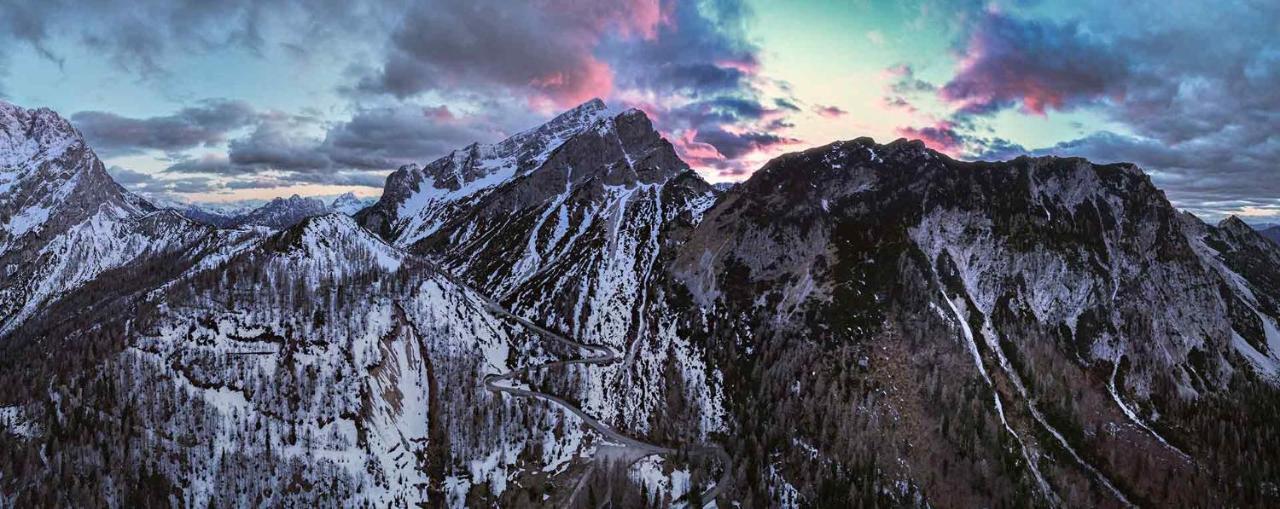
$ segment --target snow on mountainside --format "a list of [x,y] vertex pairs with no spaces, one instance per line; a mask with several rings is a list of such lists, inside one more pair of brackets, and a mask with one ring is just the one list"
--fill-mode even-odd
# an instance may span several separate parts
[[351,196],[316,206],[301,197],[263,206],[266,227],[218,229],[158,211],[114,185],[68,124],[47,112],[5,109],[4,172],[3,217],[38,217],[21,236],[5,221],[3,302],[9,329],[0,333],[0,506],[407,506],[492,507],[680,506],[694,500],[741,507],[966,506],[1273,506],[1280,498],[1274,480],[1280,472],[1280,249],[1234,218],[1213,226],[1175,210],[1145,174],[1129,164],[1097,165],[1073,158],[1023,158],[995,163],[954,161],[915,142],[846,141],[776,158],[742,184],[717,188],[700,179],[640,111],[613,112],[596,99],[500,143],[465,147],[428,164],[404,166],[389,177],[381,200],[350,217],[332,210],[358,208]]
[[[156,409],[182,400],[184,411],[149,418],[134,446],[112,445],[124,464],[146,464],[189,505],[274,506],[357,505],[394,506],[425,499],[453,507],[467,505],[473,485],[486,493],[502,494],[507,482],[530,461],[554,465],[587,453],[595,439],[578,432],[562,437],[544,436],[543,430],[576,428],[576,417],[496,396],[484,388],[482,377],[550,360],[538,336],[519,323],[489,311],[486,300],[368,233],[344,215],[313,216],[219,262],[185,274],[181,280],[149,294],[130,318],[107,318],[101,326],[124,323],[124,348],[86,380],[116,384],[117,392],[89,396],[55,387],[49,395],[69,410],[45,418],[73,437],[81,425],[114,430],[137,418],[130,408]],[[95,449],[69,445],[57,452],[84,462],[107,461]],[[101,463],[104,472],[122,463]],[[323,490],[299,489],[304,485],[324,486]]]
[[378,199],[370,198],[362,198],[356,197],[354,193],[348,192],[337,197],[328,205],[331,211],[343,214],[350,216],[354,216],[359,211],[376,203]]
[[[514,425],[520,422],[558,427],[568,417],[506,402],[483,389],[480,377],[517,368],[510,361],[541,362],[546,358],[536,337],[517,324],[486,312],[483,298],[455,285],[360,228],[345,215],[311,217],[206,273],[156,299],[158,315],[140,329],[119,362],[136,363],[172,382],[172,389],[203,402],[201,411],[188,416],[213,435],[214,454],[191,456],[184,447],[159,446],[194,461],[186,494],[194,503],[360,505],[388,506],[429,497],[445,497],[451,506],[461,506],[471,485],[487,485],[501,493],[508,471],[537,437]],[[322,482],[331,488],[318,492],[280,491],[263,502],[233,498],[239,486],[254,486],[256,475],[287,483],[299,477],[306,482]],[[466,475],[448,475],[448,463],[472,464]],[[258,467],[244,461],[253,456],[266,461]]]
[[[143,464],[161,476],[159,488],[178,493],[189,504],[350,504],[399,505],[408,500],[444,500],[451,507],[527,499],[529,486],[557,487],[540,502],[573,505],[610,481],[606,465],[590,457],[639,459],[655,452],[639,475],[652,497],[667,501],[693,489],[687,464],[672,461],[676,450],[634,441],[618,446],[612,427],[526,397],[500,396],[482,380],[489,375],[514,372],[514,392],[529,383],[578,403],[584,387],[593,409],[601,409],[600,385],[574,382],[592,366],[616,360],[581,363],[577,351],[561,352],[567,381],[529,369],[553,358],[547,332],[435,269],[431,263],[372,236],[344,215],[319,215],[265,238],[260,230],[214,230],[219,239],[176,271],[177,277],[149,292],[126,313],[88,314],[94,325],[44,320],[26,336],[81,346],[93,330],[116,331],[105,345],[120,344],[124,351],[67,384],[100,384],[116,375],[128,378],[118,391],[87,400],[78,390],[56,386],[50,396],[75,408],[75,420],[27,407],[17,416],[74,434],[84,425],[114,430],[137,419],[134,409],[150,412],[173,401],[192,401],[189,411],[148,420],[144,446],[127,448],[138,456],[114,465]],[[580,181],[556,184],[582,193],[573,206],[601,217],[583,228],[583,239],[610,235],[623,240],[610,255],[623,276],[635,278],[642,265],[621,263],[623,251],[645,243],[649,261],[656,257],[656,225],[669,220],[686,221],[709,205],[714,195],[670,150],[635,112],[623,114],[617,124],[592,103],[491,149],[500,152],[513,145],[530,152],[549,153],[593,127],[593,144],[558,162],[554,173]],[[691,395],[711,401],[696,351],[666,324],[661,356],[680,354]],[[588,163],[601,142],[615,143],[623,152],[579,175],[562,170],[566,164]],[[59,448],[59,457],[103,470],[108,464],[93,451],[70,444]],[[290,489],[261,498],[260,487],[300,482],[328,485],[324,493]],[[534,243],[547,252],[588,249],[588,245]],[[113,481],[130,483],[139,472],[107,468]],[[217,439],[194,442],[180,433],[199,428]],[[67,305],[96,297],[102,286],[66,298]],[[636,212],[649,226],[633,231],[623,225]],[[652,383],[661,383],[662,366],[647,361]],[[718,427],[713,418],[689,438],[698,439]],[[635,283],[618,295],[635,300]],[[715,449],[701,449],[694,457],[710,456]],[[512,158],[528,163],[544,156]]]
[[[760,442],[757,434],[730,451],[736,462],[772,464],[769,483],[746,498],[793,494],[813,504],[911,500],[920,493],[945,493],[948,501],[963,507],[1032,496],[1042,505],[1089,506],[1134,504],[1210,505],[1226,497],[1271,497],[1255,482],[1249,496],[1221,489],[1198,465],[1221,460],[1220,474],[1258,479],[1251,469],[1280,438],[1260,424],[1276,407],[1247,403],[1254,393],[1275,394],[1274,359],[1263,352],[1278,314],[1273,306],[1276,251],[1234,219],[1216,228],[1178,214],[1145,174],[1131,165],[1093,165],[1081,159],[1022,158],[1000,163],[959,163],[904,139],[884,146],[862,138],[779,157],[725,195],[691,234],[671,273],[698,306],[689,315],[691,329],[705,328],[714,365],[734,365],[725,380],[738,429],[790,430],[788,440],[812,447],[810,452]],[[828,468],[849,472],[880,470],[877,481],[839,476],[838,482],[873,483],[880,488],[859,496],[824,494],[815,488],[830,479]],[[1246,413],[1232,430],[1243,438],[1222,449],[1203,441],[1225,405]],[[937,464],[952,464],[948,475],[938,475]],[[896,458],[896,464],[874,463],[875,458]],[[832,389],[833,378],[850,380]]]
[[[491,146],[471,146],[422,167],[405,167],[389,178],[382,201],[360,215],[367,226],[384,234],[392,242],[430,256],[518,313],[584,342],[609,345],[626,354],[623,364],[575,369],[585,382],[578,395],[587,409],[607,422],[641,434],[656,432],[653,425],[661,420],[689,422],[687,438],[705,440],[708,434],[722,429],[718,375],[702,362],[701,348],[678,336],[662,296],[651,294],[661,278],[661,262],[674,247],[673,238],[693,224],[714,201],[718,192],[692,171],[638,109],[612,114],[603,103],[595,99],[553,119],[550,123]],[[680,390],[669,381],[678,376]]]
[[262,226],[274,229],[281,229],[294,225],[306,218],[323,214],[330,212],[329,206],[322,200],[315,198],[305,198],[295,194],[287,198],[275,198],[266,204],[235,219],[232,226]]
[[299,222],[305,218],[333,212],[351,216],[363,209],[376,203],[377,199],[357,197],[349,192],[336,197],[328,205],[318,198],[305,198],[295,195],[288,198],[276,198],[269,202],[256,201],[225,203],[161,203],[156,205],[174,210],[191,220],[201,223],[222,228],[230,228],[242,226],[260,226],[276,229],[283,229]]
[[[64,119],[47,109],[28,110],[0,101],[0,208],[5,219],[0,227],[0,252],[6,253],[19,248],[24,240],[38,235],[47,228],[56,230],[94,213],[93,208],[104,203],[119,209],[121,213],[136,215],[150,211],[152,207],[136,197],[125,192],[111,180],[77,131]],[[88,203],[73,203],[83,199]]]
[[0,101],[0,215],[4,223],[0,231],[0,270],[6,275],[0,282],[0,335],[11,331],[53,298],[91,280],[105,271],[131,263],[143,255],[179,250],[203,236],[204,229],[178,216],[162,212],[114,182],[78,132],[68,122],[47,109],[28,110]]
[[175,211],[192,221],[222,228],[232,227],[240,218],[261,207],[267,203],[252,203],[243,203],[220,204],[212,203],[155,203],[155,204]]
[[432,233],[448,220],[449,215],[463,209],[467,204],[480,198],[491,188],[537,168],[570,137],[609,117],[608,107],[596,98],[560,115],[543,125],[517,134],[501,142],[489,145],[473,144],[455,151],[423,167],[413,164],[402,167],[389,176],[382,198],[369,210],[362,213],[359,218],[366,227],[396,241],[397,245],[410,245]]

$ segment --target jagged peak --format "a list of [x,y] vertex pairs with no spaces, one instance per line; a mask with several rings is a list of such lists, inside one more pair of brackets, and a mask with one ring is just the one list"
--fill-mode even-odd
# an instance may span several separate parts
[[559,114],[543,124],[513,136],[512,139],[519,139],[530,136],[542,135],[567,136],[585,130],[600,121],[612,117],[609,107],[600,98],[595,98]]
[[576,106],[565,111],[553,118],[552,122],[567,117],[571,117],[584,114],[590,114],[598,112],[607,111],[609,106],[601,99],[597,97],[586,101]]
[[1240,235],[1251,236],[1256,234],[1256,230],[1236,215],[1230,215],[1223,219],[1217,224],[1217,228],[1235,235]]
[[352,217],[337,213],[327,213],[306,218],[274,235],[264,246],[271,251],[290,254],[329,265],[335,268],[346,265],[355,253],[363,253],[369,259],[386,270],[396,270],[404,258],[404,253],[362,227]]
[[8,102],[0,101],[0,168],[12,168],[57,158],[73,147],[84,145],[83,137],[69,121],[47,108],[26,109]]

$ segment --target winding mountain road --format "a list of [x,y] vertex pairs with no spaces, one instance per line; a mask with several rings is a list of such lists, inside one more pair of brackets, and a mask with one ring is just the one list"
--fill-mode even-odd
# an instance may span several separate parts
[[[514,381],[531,371],[578,364],[603,366],[613,364],[623,360],[623,356],[610,346],[587,344],[574,340],[552,331],[510,311],[491,298],[438,267],[431,261],[419,258],[433,271],[455,285],[465,289],[478,297],[486,310],[497,315],[514,321],[547,339],[584,351],[586,355],[579,358],[549,362],[535,366],[527,366],[501,374],[491,374],[484,377],[483,382],[486,389],[498,393],[505,393],[518,397],[540,399],[557,405],[580,418],[585,424],[599,433],[608,441],[620,447],[633,450],[638,453],[631,463],[652,455],[673,455],[679,450],[642,441],[626,435],[587,413],[577,406],[557,396],[503,383]],[[701,500],[705,503],[710,503],[724,493],[731,467],[731,458],[723,448],[717,445],[697,444],[682,448],[684,452],[692,456],[714,455],[722,466],[722,474],[714,486],[702,494]],[[571,495],[567,504],[571,504],[593,469],[589,469]]]

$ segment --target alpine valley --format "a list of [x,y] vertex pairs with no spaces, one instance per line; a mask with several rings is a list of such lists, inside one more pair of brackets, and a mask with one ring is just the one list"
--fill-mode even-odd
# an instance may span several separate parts
[[1051,157],[977,163],[952,160],[917,141],[854,139],[777,157],[737,186],[711,186],[686,164],[640,110],[613,111],[595,99],[494,145],[473,144],[391,174],[377,203],[283,199],[233,215],[158,206],[116,184],[73,125],[53,112],[0,103],[0,507],[884,507],[1207,507],[1280,505],[1280,247],[1234,217],[1213,226],[1175,208],[1139,167]]

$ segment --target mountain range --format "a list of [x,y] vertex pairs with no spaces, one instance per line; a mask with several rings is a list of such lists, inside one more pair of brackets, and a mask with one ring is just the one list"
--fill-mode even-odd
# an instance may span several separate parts
[[1261,235],[1279,244],[1280,244],[1280,225],[1267,225],[1266,227],[1257,229]]
[[329,204],[318,198],[305,198],[295,194],[287,198],[280,197],[259,205],[247,204],[242,202],[226,204],[214,203],[161,203],[156,206],[174,210],[188,219],[201,223],[224,228],[250,226],[261,226],[274,229],[286,228],[295,224],[308,217],[332,213],[352,215],[376,201],[368,198],[359,198],[353,193],[349,192],[336,197]]
[[464,146],[436,160],[397,168],[376,203],[283,198],[225,220],[154,205],[116,184],[73,126],[53,112],[0,103],[0,493],[0,506],[217,506],[645,507],[1064,506],[1275,506],[1280,491],[1280,247],[1235,217],[1211,225],[1175,208],[1139,167],[1073,158],[1024,157],[1002,162],[959,162],[913,141],[848,140],[778,157],[735,186],[710,185],[685,163],[640,110],[615,111],[595,99],[498,143]]

